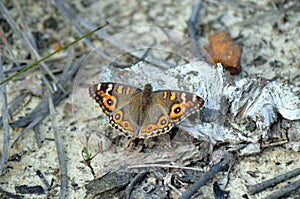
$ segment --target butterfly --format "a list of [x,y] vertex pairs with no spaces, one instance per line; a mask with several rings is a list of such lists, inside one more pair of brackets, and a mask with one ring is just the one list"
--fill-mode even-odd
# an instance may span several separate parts
[[119,83],[107,82],[94,84],[89,87],[89,94],[99,105],[103,111],[109,118],[109,122],[110,126],[124,134],[125,136],[144,139],[167,133],[174,127],[174,125],[182,121],[187,117],[201,110],[204,104],[204,100],[197,95],[188,92],[171,90],[161,90],[153,91],[151,84],[146,84],[143,90],[138,88]]

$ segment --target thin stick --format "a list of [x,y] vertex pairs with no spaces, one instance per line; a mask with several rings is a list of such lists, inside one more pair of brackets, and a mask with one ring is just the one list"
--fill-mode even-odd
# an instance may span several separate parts
[[191,16],[187,23],[188,23],[188,31],[191,38],[193,53],[193,57],[197,58],[201,58],[201,55],[200,55],[197,43],[196,32],[196,28],[195,28],[199,11],[200,10],[201,0],[197,0],[193,7]]
[[188,167],[182,166],[171,165],[163,164],[146,164],[142,165],[137,165],[129,166],[125,169],[131,169],[148,168],[156,168],[154,167],[161,168],[166,168],[179,169],[188,170],[199,171],[203,172],[203,169],[199,168]]
[[37,170],[36,173],[40,179],[46,187],[49,192],[51,190],[51,186],[48,182],[43,174],[40,170]]
[[17,199],[23,199],[24,197],[20,195],[16,195],[12,193],[6,191],[1,188],[0,187],[0,192],[2,197],[4,198]]
[[[6,88],[6,84],[0,86],[2,98],[2,119],[4,131],[4,135],[2,153],[0,165],[0,174],[3,174],[4,169],[8,153],[9,143],[10,136],[9,133],[9,121],[8,110],[7,101]],[[0,80],[4,79],[5,76],[4,73],[2,62],[2,54],[0,54]]]
[[291,195],[291,192],[293,192],[299,189],[300,189],[300,180],[298,180],[285,186],[277,191],[276,191],[263,199],[278,199],[284,197],[282,196],[286,196]]
[[133,189],[136,184],[140,181],[146,176],[147,172],[143,172],[138,174],[132,179],[132,180],[128,186],[126,187],[125,192],[125,197],[126,199],[130,199],[130,196]]
[[194,184],[189,187],[188,187],[187,191],[182,194],[179,199],[187,199],[191,198],[193,194],[197,192],[200,188],[202,186],[209,180],[213,178],[214,174],[215,176],[219,170],[220,170],[228,163],[229,159],[230,158],[225,158],[224,160],[220,162],[216,165],[213,166],[210,171],[209,171],[202,176],[200,177],[199,181],[195,182]]
[[248,186],[249,193],[254,194],[263,190],[269,187],[275,186],[276,185],[286,180],[296,176],[300,175],[300,168],[298,168],[296,169],[283,174],[276,177],[262,182],[254,185]]

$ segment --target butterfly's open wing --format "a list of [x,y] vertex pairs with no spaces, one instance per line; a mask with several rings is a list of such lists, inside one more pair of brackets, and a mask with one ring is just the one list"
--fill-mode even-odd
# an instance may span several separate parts
[[141,92],[142,90],[137,88],[128,86],[124,84],[114,83],[110,82],[106,82],[104,83],[100,83],[91,85],[89,88],[89,93],[92,98],[97,102],[105,114],[106,112],[107,116],[112,114],[118,110],[129,104],[134,95]]
[[179,91],[163,90],[161,91],[157,91],[153,93],[153,103],[158,104],[160,104],[163,109],[165,109],[166,112],[171,120],[175,123],[181,122],[183,120],[187,117],[195,113],[200,111],[203,107],[204,103],[204,100],[199,96],[195,94],[187,92]]
[[129,107],[134,106],[137,110],[139,107],[138,103],[140,96],[142,90],[134,87],[128,86],[124,84],[105,82],[107,83],[102,83],[91,85],[89,89],[90,96],[97,102],[105,114],[109,115],[109,124],[114,128],[122,132],[127,136],[132,136],[138,128],[134,121],[131,117],[132,113],[130,112]]
[[204,100],[200,97],[194,94],[188,92],[178,91],[164,90],[160,90],[162,91],[157,91],[153,92],[152,97],[152,105],[149,111],[148,117],[145,120],[145,124],[139,133],[139,137],[150,137],[169,132],[175,124],[180,122],[190,115],[200,111],[204,104]]

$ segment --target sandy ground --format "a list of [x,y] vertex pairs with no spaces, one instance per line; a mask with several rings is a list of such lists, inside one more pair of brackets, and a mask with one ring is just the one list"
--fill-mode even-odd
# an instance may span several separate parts
[[[200,32],[199,43],[204,46],[208,43],[206,38],[210,33],[224,31],[229,32],[241,46],[243,50],[241,59],[242,73],[231,78],[236,80],[256,74],[269,79],[281,77],[290,81],[295,85],[300,86],[300,64],[299,60],[300,48],[299,30],[300,18],[299,5],[292,1],[230,1],[216,1],[202,2],[198,20]],[[156,1],[124,1],[120,2],[112,1],[87,1],[87,5],[79,1],[66,1],[65,5],[79,19],[95,25],[102,25],[107,19],[111,24],[105,28],[109,34],[116,34],[128,30],[145,26],[158,26],[178,31],[187,35],[187,21],[191,15],[193,1],[169,1],[164,3]],[[41,148],[37,146],[33,130],[29,131],[14,147],[9,149],[9,158],[4,173],[0,178],[0,188],[15,194],[15,185],[41,185],[46,189],[40,179],[36,174],[37,169],[41,171],[49,183],[54,179],[54,184],[59,185],[59,167],[50,117],[46,117],[39,126],[39,132],[42,142]],[[254,184],[300,167],[300,156],[299,152],[290,151],[281,146],[266,149],[259,154],[240,158],[236,161],[233,171],[230,175],[230,182],[226,190],[230,191],[230,198],[262,198],[277,190],[294,179],[255,195],[250,195],[246,186]],[[63,143],[67,163],[69,182],[68,198],[83,198],[85,191],[84,185],[93,178],[89,168],[82,163],[82,151],[85,141],[80,130],[87,127],[75,116],[82,115],[95,119],[95,113],[81,112],[73,101],[78,94],[75,89],[56,109],[57,113],[56,120]],[[51,1],[28,1],[20,3],[20,8],[9,1],[5,1],[11,15],[19,24],[26,24],[35,35],[41,34],[40,44],[41,54],[45,55],[53,51],[55,44],[65,45],[79,36],[74,29],[61,14]],[[28,55],[28,51],[19,37],[10,30],[10,34],[6,35],[12,47],[12,51],[18,59],[25,59]],[[10,81],[7,86],[8,100],[12,100],[24,86],[24,80],[21,78]],[[13,120],[23,117],[33,109],[41,98],[34,96],[24,105],[23,109],[13,116]],[[51,67],[59,69],[63,66],[68,57],[68,52],[64,51],[55,56],[50,63]],[[212,181],[201,189],[199,198],[213,198]],[[106,165],[102,162],[92,162],[98,176],[102,174]],[[226,182],[227,171],[222,171],[214,178],[223,186]],[[81,42],[75,45],[75,52],[87,51],[88,47]],[[106,154],[114,154],[114,151],[123,151],[117,146],[109,146],[102,146],[111,152]],[[26,77],[35,76],[40,81],[41,77],[38,69],[24,75]],[[21,130],[11,129],[11,140],[15,139]],[[45,195],[24,195],[24,198],[45,198]],[[59,188],[55,187],[51,193],[54,198],[58,197]],[[259,65],[255,65],[257,57],[261,57],[266,61]],[[86,84],[94,82],[96,76],[92,74],[90,79],[86,79]],[[20,155],[20,160],[11,159],[16,154]],[[72,106],[75,110],[75,115],[72,115]],[[294,197],[299,197],[299,190]],[[94,43],[102,43],[99,39]],[[88,107],[91,101],[86,101]],[[81,105],[85,106],[85,99]],[[3,138],[1,133],[0,144]],[[5,24],[1,22],[2,29]],[[79,76],[76,81],[81,81]],[[46,21],[52,25],[47,25]],[[82,98],[87,99],[87,95]]]

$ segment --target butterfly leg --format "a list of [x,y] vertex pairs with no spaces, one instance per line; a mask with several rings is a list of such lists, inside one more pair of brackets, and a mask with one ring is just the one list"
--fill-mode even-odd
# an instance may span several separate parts
[[144,139],[134,138],[135,137],[130,137],[125,144],[124,148],[126,151],[130,151],[141,152],[143,150],[144,144]]

